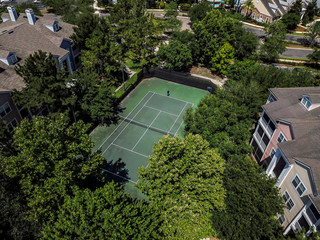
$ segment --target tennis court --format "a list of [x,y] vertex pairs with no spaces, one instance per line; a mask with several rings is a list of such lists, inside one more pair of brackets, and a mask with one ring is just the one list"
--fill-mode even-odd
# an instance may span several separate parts
[[152,155],[152,148],[155,142],[158,142],[161,137],[168,134],[174,136],[177,134],[183,123],[183,116],[187,108],[192,107],[193,103],[178,99],[172,97],[149,91],[145,95],[140,101],[128,114],[121,116],[121,121],[109,136],[109,137],[104,140],[100,147],[103,156],[114,164],[124,164],[127,171],[110,171],[110,169],[105,169],[108,173],[126,180],[135,184],[138,180],[138,168],[143,165],[147,166],[148,155]]

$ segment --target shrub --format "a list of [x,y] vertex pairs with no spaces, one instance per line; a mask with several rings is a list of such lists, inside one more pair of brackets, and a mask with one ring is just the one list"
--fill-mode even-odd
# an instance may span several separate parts
[[182,3],[181,5],[180,3],[181,10],[184,11],[189,11],[190,7],[191,7],[191,5],[187,3]]
[[161,1],[156,3],[156,7],[160,9],[164,9],[165,7],[165,3]]

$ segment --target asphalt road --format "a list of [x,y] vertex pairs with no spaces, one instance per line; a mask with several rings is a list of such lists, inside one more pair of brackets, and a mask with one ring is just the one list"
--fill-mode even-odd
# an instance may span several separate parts
[[[291,48],[287,48],[285,52],[281,54],[281,56],[288,57],[297,58],[301,58],[306,59],[308,54],[312,53],[314,51],[311,49],[307,49]],[[263,29],[254,28],[247,25],[243,25],[244,28],[249,31],[253,33],[259,37],[260,38],[266,37]],[[290,41],[294,41],[302,43],[304,43],[308,40],[303,36],[291,35],[287,34],[286,37],[286,39]]]

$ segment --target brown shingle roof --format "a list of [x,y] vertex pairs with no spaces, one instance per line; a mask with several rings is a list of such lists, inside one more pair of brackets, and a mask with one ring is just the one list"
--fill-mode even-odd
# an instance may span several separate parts
[[[300,103],[302,96],[307,95],[311,96],[311,101],[318,101],[320,94],[320,87],[304,87],[300,88],[273,88],[268,90],[277,98],[277,101],[266,104],[262,106],[272,120],[275,122],[282,120],[290,123],[293,129],[294,139],[290,141],[279,143],[278,146],[288,161],[294,164],[298,161],[306,165],[311,168],[312,176],[314,180],[316,189],[315,193],[320,193],[320,106],[309,111]],[[317,205],[318,202],[320,207],[320,197],[316,196],[311,196]]]
[[[41,50],[45,52],[49,52],[60,58],[68,54],[68,51],[62,48],[61,45],[64,39],[68,39],[73,33],[73,25],[61,21],[60,17],[53,15],[46,15],[42,17],[36,17],[36,22],[34,26],[29,24],[25,14],[20,14],[16,22],[12,22],[7,12],[2,15],[10,20],[0,24],[0,51],[15,52],[21,65],[27,57],[37,51]],[[16,89],[20,90],[25,85],[19,76],[17,76],[14,70],[14,66],[8,66],[0,62],[0,68],[4,68],[4,71],[0,72],[0,89],[4,89],[9,90]],[[54,20],[59,20],[60,30],[57,32],[53,32],[47,28],[44,24],[53,24]]]

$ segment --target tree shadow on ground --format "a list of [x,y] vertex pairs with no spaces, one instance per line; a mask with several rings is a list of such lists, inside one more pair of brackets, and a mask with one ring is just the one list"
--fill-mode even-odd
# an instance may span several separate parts
[[126,170],[126,165],[122,160],[120,157],[119,159],[115,161],[113,160],[108,161],[106,158],[105,161],[101,168],[105,173],[105,177],[106,181],[114,181],[122,184],[127,182],[129,181],[128,170],[127,168]]

